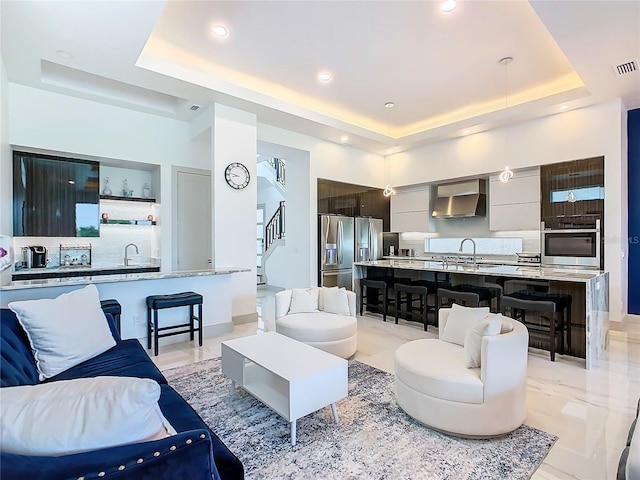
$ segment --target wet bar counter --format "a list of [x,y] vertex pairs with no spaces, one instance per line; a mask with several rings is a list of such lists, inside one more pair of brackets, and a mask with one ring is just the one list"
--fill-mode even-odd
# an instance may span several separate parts
[[359,296],[359,280],[369,276],[392,275],[396,276],[435,280],[436,273],[440,277],[447,275],[452,284],[501,285],[505,295],[522,289],[530,285],[547,285],[550,292],[572,294],[572,355],[585,359],[586,369],[593,367],[606,348],[608,340],[609,320],[609,272],[559,268],[546,268],[535,266],[495,265],[449,265],[438,262],[414,260],[379,260],[370,262],[358,262],[354,264],[354,290]]
[[[172,294],[187,291],[193,291],[203,295],[203,323],[205,336],[218,335],[232,331],[232,274],[251,271],[245,268],[224,268],[187,271],[132,273],[109,275],[92,275],[77,277],[9,281],[0,287],[0,307],[5,308],[10,301],[47,298],[53,298],[92,283],[98,288],[101,300],[115,299],[122,305],[122,338],[138,338],[146,346],[146,297],[150,295]],[[188,315],[188,308],[174,308],[162,312],[162,321],[165,326],[184,323],[184,317]],[[188,340],[188,334],[162,339],[165,343]]]

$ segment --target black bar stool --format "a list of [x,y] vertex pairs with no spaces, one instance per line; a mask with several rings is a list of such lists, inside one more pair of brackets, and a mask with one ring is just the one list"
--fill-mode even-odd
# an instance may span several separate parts
[[[382,279],[367,279],[360,279],[360,300],[359,305],[360,315],[363,316],[363,307],[366,306],[369,311],[373,307],[377,313],[382,313],[383,317],[383,321],[386,321],[386,316],[388,312],[388,289],[387,282]],[[382,312],[380,309],[380,303],[382,303]]]
[[497,311],[500,311],[500,288],[461,284],[444,288],[438,288],[437,294],[438,300],[438,309],[446,304],[461,302],[465,305],[471,304],[478,307],[482,302],[486,302],[491,309],[492,298],[497,298]]
[[100,300],[101,307],[104,312],[113,315],[118,333],[121,334],[121,317],[122,309],[120,304],[117,300],[113,299]]
[[[146,300],[147,306],[147,319],[148,349],[151,349],[151,340],[153,334],[154,348],[154,356],[158,356],[158,339],[164,337],[186,333],[190,333],[190,340],[194,340],[194,332],[198,330],[199,346],[202,346],[203,331],[202,318],[202,309],[203,299],[202,295],[192,292],[184,292],[176,294],[147,296]],[[189,306],[189,322],[182,324],[165,327],[158,327],[158,310],[184,306]],[[198,305],[198,316],[194,316],[194,306]],[[194,327],[196,319],[198,322],[198,328]],[[167,330],[171,330],[170,332],[162,333],[158,333]],[[189,327],[188,329],[176,330],[184,327]]]
[[[501,306],[504,314],[509,307],[513,318],[521,321],[528,329],[531,336],[539,336],[549,340],[550,360],[555,361],[556,344],[559,336],[560,355],[565,353],[565,330],[566,332],[567,352],[571,352],[571,307],[572,299],[571,295],[530,291],[521,291],[502,296]],[[547,312],[548,316],[540,315],[535,317],[545,320],[545,322],[527,320],[526,313],[534,311],[543,314]]]
[[[416,282],[409,285],[397,282],[394,286],[395,308],[395,323],[398,324],[398,318],[403,304],[406,304],[407,320],[414,321],[415,315],[419,316],[419,320],[424,326],[424,330],[427,331],[428,321],[427,317],[428,309],[428,295],[435,292],[435,286],[430,290],[428,286],[424,285],[420,285]],[[417,312],[413,303],[419,301]]]

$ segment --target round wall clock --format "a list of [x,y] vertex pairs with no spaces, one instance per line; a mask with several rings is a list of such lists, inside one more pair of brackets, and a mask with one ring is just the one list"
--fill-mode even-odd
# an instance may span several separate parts
[[225,177],[228,184],[233,188],[238,190],[243,189],[249,185],[250,179],[250,175],[249,171],[246,166],[241,163],[235,162],[228,165],[225,170]]

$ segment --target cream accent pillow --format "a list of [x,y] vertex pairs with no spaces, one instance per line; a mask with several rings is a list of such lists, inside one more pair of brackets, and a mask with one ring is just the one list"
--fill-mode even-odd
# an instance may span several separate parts
[[322,288],[321,295],[323,303],[323,308],[325,312],[340,315],[350,316],[350,312],[347,294],[345,288]]
[[463,346],[465,341],[465,337],[468,331],[479,321],[485,318],[489,313],[489,307],[472,308],[453,304],[441,337],[442,340],[450,343],[454,343]]
[[0,442],[4,452],[25,455],[50,456],[63,455],[164,438],[177,433],[164,417],[157,403],[161,392],[160,386],[154,380],[128,377],[94,377],[39,384],[4,388],[0,389]]
[[54,376],[82,362],[102,353],[116,345],[100,305],[98,290],[95,285],[91,284],[83,288],[61,295],[54,299],[44,299],[12,302],[7,305],[16,315],[29,340],[41,381]]
[[504,334],[513,331],[514,327],[512,322],[508,319],[502,317],[501,327],[500,330],[500,334]]
[[318,304],[319,288],[295,289],[292,290],[292,296],[288,314],[299,313],[305,313],[318,312]]
[[500,334],[502,319],[500,314],[491,314],[484,319],[476,323],[468,332],[465,337],[464,345],[464,349],[466,356],[466,364],[467,368],[476,368],[481,366],[481,348],[483,336],[496,335]]

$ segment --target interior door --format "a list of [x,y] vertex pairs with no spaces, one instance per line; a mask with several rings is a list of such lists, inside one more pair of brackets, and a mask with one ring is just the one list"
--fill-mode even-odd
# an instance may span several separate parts
[[212,267],[212,250],[211,179],[210,174],[203,174],[179,171],[177,175],[177,217],[176,221],[177,229],[177,270],[190,270],[207,269]]

